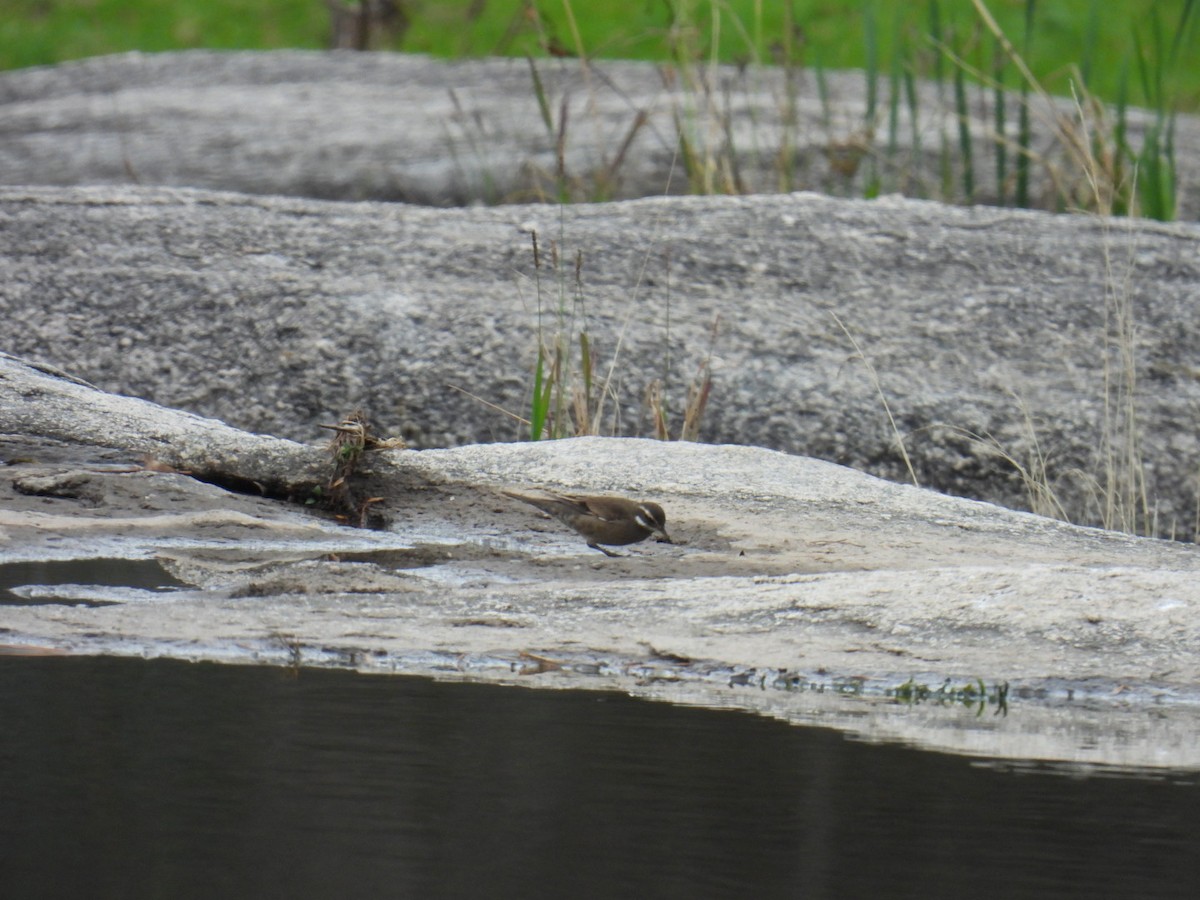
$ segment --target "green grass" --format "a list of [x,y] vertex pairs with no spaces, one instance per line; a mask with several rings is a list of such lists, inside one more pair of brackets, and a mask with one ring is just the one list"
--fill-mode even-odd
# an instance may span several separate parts
[[[549,49],[593,57],[668,60],[680,42],[726,62],[783,62],[823,69],[864,67],[874,53],[877,71],[890,71],[894,59],[923,44],[930,17],[929,2],[876,0],[638,0],[620,4],[548,0],[406,0],[412,20],[399,49],[451,57],[502,54],[544,56]],[[127,50],[157,51],[187,48],[316,48],[324,45],[329,20],[323,0],[178,0],[5,0],[0,26],[0,68],[10,69]],[[1112,103],[1120,99],[1122,78],[1139,64],[1135,33],[1143,50],[1154,50],[1149,30],[1153,11],[1162,22],[1177,22],[1184,0],[1039,0],[1030,62],[1033,73],[1050,92],[1069,95],[1070,66],[1080,67],[1094,95]],[[989,41],[967,0],[942,0],[939,27],[959,45],[974,46],[981,56],[989,52]],[[1186,62],[1164,76],[1162,87],[1180,110],[1200,110],[1200,62]],[[989,8],[1007,35],[1024,33],[1025,0],[990,0]],[[1135,85],[1127,102],[1157,106]]]
[[4,13],[0,14],[0,69],[46,65],[90,56],[136,50],[149,52],[196,48],[235,49],[316,48],[325,47],[329,17],[322,0],[177,0],[167,3],[156,0],[3,0]]

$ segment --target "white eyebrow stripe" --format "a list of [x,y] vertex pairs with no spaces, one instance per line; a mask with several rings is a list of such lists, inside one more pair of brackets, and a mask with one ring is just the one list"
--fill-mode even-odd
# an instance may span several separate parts
[[642,514],[646,512],[644,508],[641,508],[639,512],[635,517],[635,522],[645,529],[653,531],[658,527],[654,525],[648,522],[644,519]]

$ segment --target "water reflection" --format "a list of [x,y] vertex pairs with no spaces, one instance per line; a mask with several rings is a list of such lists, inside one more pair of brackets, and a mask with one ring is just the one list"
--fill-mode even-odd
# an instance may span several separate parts
[[109,659],[0,659],[0,875],[7,896],[322,896],[376,892],[383,896],[457,897],[562,896],[950,897],[1197,896],[1200,889],[1200,790],[1193,784],[1123,778],[1077,779],[985,768],[958,757],[848,741],[831,731],[795,728],[751,715],[675,707],[608,694],[535,691],[345,673]]

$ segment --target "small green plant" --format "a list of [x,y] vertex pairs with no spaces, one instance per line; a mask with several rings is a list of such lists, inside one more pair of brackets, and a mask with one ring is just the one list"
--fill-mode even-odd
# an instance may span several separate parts
[[[608,386],[599,391],[582,287],[582,252],[577,252],[574,259],[573,276],[569,291],[562,283],[558,245],[552,244],[549,264],[560,285],[559,303],[554,311],[554,329],[547,326],[541,274],[544,260],[536,231],[531,233],[537,312],[537,353],[533,379],[529,424],[529,440],[598,433],[603,413],[603,398]],[[571,298],[570,307],[566,301],[568,292]]]
[[902,684],[884,692],[897,702],[912,706],[927,703],[942,705],[960,705],[974,710],[978,718],[987,708],[994,707],[993,715],[1006,717],[1008,710],[1008,698],[1009,686],[1007,682],[995,683],[990,693],[982,679],[977,677],[956,686],[949,677],[940,685],[935,688],[925,683],[918,683],[912,678]]
[[[528,425],[530,441],[621,431],[621,416],[615,384],[621,341],[617,343],[606,370],[601,375],[595,343],[589,331],[582,275],[583,253],[576,252],[569,280],[564,277],[557,243],[551,243],[550,258],[546,260],[536,232],[531,233],[537,315],[537,348],[532,378],[529,418],[519,420]],[[711,358],[719,330],[719,320],[714,320],[707,353],[688,385],[677,437],[682,440],[696,440],[712,390]],[[648,384],[645,399],[657,438],[672,439],[665,385],[671,384],[670,357],[666,352],[663,376]],[[545,268],[554,273],[559,288],[557,305],[549,311],[541,277]],[[664,343],[669,346],[669,317]]]

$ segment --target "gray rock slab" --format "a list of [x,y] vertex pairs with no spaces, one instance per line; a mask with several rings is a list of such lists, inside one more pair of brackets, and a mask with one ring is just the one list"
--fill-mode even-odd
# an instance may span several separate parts
[[[864,73],[728,66],[683,68],[642,62],[537,60],[537,77],[551,122],[546,125],[530,65],[525,59],[443,60],[393,53],[191,51],[159,54],[132,53],[0,74],[0,184],[159,185],[350,200],[398,200],[432,205],[627,198],[694,191],[750,193],[809,189],[845,196],[864,196],[870,180],[878,191],[949,200],[962,197],[961,120],[949,85],[914,83],[915,115],[906,93],[890,122],[890,83],[880,78],[875,117],[869,117]],[[1079,133],[1077,105],[1070,99],[1040,100],[1034,95],[1030,117],[1032,203],[1056,210],[1060,192],[1092,209],[1091,186],[1063,151]],[[974,203],[997,200],[994,153],[997,123],[991,88],[970,88],[965,128],[974,146]],[[1200,215],[1200,118],[1180,115],[1174,126],[1181,217]],[[1124,132],[1130,147],[1139,148],[1155,116],[1130,108]],[[1018,97],[1010,94],[1005,137],[1013,147],[1018,140]],[[1112,127],[1108,124],[1088,120],[1091,138]],[[1006,197],[1013,193],[1011,152]]]
[[[601,434],[650,435],[646,388],[660,381],[672,432],[678,433],[688,385],[708,358],[714,387],[699,433],[706,442],[756,445],[849,465],[896,481],[910,478],[899,439],[921,484],[951,493],[1184,539],[1194,538],[1200,483],[1200,441],[1193,426],[1200,406],[1200,227],[945,205],[896,198],[852,202],[813,194],[661,198],[605,204],[440,210],[399,204],[349,204],[163,188],[0,188],[0,298],[5,350],[66,368],[105,389],[224,419],[240,428],[304,440],[360,404],[383,431],[425,448],[524,437],[537,348],[561,339],[578,362],[578,335],[586,330],[607,392]],[[540,237],[542,269],[533,266],[532,232]],[[1053,496],[1029,487],[1048,483]]]
[[[0,604],[0,641],[18,652],[112,653],[287,665],[325,665],[552,688],[619,690],[662,700],[746,709],[796,722],[830,725],[873,739],[902,740],[974,754],[1099,766],[1196,768],[1200,702],[1200,549],[1101,531],[884,481],[840,466],[758,448],[604,438],[369,453],[360,476],[385,502],[391,525],[381,532],[347,528],[302,507],[225,491],[180,473],[127,465],[149,446],[164,460],[220,459],[230,472],[306,471],[323,449],[255,435],[136,399],[112,395],[0,357],[0,412],[7,477],[0,484],[0,579],[18,564],[105,559],[154,560],[183,585],[170,592],[104,589],[77,583],[33,593],[9,582],[24,602]],[[530,486],[641,497],[662,502],[678,545],[641,544],[612,560],[587,549],[576,535],[498,491]],[[961,696],[962,686],[979,684],[993,702],[1006,684],[1007,707]],[[918,704],[888,700],[905,683],[930,689]],[[960,692],[938,701],[944,684]]]

